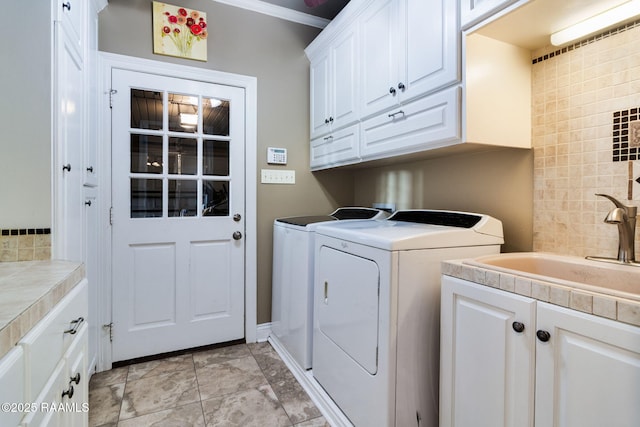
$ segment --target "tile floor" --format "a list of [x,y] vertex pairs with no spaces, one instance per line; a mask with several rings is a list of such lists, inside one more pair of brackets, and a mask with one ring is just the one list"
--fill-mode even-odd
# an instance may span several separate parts
[[144,427],[148,426],[177,427],[198,426],[207,427],[218,426],[267,427],[290,426],[311,427],[330,426],[269,343],[252,344],[241,344],[125,366],[93,375],[90,382],[89,393],[90,407],[88,424],[92,427]]

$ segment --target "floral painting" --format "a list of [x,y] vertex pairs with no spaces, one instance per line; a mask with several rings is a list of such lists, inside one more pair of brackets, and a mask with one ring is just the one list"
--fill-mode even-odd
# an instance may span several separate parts
[[154,53],[204,61],[207,61],[207,41],[208,31],[205,13],[198,11],[154,1],[153,6],[153,29]]

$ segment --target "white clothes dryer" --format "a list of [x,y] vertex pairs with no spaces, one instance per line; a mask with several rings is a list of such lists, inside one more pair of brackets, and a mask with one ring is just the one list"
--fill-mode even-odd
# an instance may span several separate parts
[[274,221],[273,238],[272,303],[272,315],[271,332],[284,348],[303,369],[311,369],[313,314],[313,274],[314,236],[316,227],[324,223],[342,220],[381,218],[389,217],[389,213],[376,209],[361,207],[342,207],[327,215],[279,218]]
[[423,426],[434,427],[438,425],[440,264],[444,260],[499,253],[503,238],[502,223],[487,215],[452,211],[408,210],[397,212],[386,220],[375,220],[325,223],[317,226],[315,240],[314,318],[313,345],[313,376],[355,426]]

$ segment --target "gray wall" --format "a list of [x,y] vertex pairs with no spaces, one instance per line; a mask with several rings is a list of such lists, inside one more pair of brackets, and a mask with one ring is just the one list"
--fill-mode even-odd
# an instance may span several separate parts
[[0,118],[0,205],[0,229],[25,228],[49,228],[51,224],[51,75],[52,22],[50,16],[50,0],[32,0],[19,5],[18,14],[12,19],[5,19],[2,25],[5,40],[0,45],[0,91],[2,98]]
[[491,151],[445,157],[357,171],[355,175],[355,205],[370,205],[375,202],[394,202],[397,209],[425,208],[468,211],[489,214],[502,221],[505,237],[505,244],[502,248],[502,252],[527,251],[532,250],[533,198],[533,154],[531,150],[515,149],[500,149]]
[[276,217],[328,213],[337,206],[351,204],[353,200],[353,180],[350,172],[338,172],[313,175],[309,170],[309,65],[303,50],[319,33],[318,29],[207,0],[182,1],[181,5],[207,13],[208,29],[208,62],[192,61],[153,54],[152,37],[151,0],[110,0],[108,5],[100,14],[99,50],[108,52],[258,77],[258,87],[258,175],[261,168],[275,168],[266,164],[266,147],[271,146],[287,148],[289,157],[286,169],[294,169],[296,173],[296,185],[267,185],[258,183],[257,208],[258,246],[258,323],[270,322],[271,315],[272,223]]

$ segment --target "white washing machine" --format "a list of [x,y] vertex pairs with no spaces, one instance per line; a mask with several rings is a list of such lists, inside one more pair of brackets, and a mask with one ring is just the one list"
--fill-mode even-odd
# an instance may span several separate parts
[[303,369],[311,369],[313,314],[313,274],[314,236],[316,227],[324,223],[342,220],[380,218],[389,217],[388,213],[377,209],[358,207],[343,207],[328,215],[279,218],[274,221],[273,242],[272,303],[272,316],[271,333]]
[[502,223],[487,215],[450,211],[410,210],[397,212],[386,220],[324,223],[317,227],[315,241],[313,376],[355,426],[419,426],[437,427],[438,421],[440,263],[444,260],[498,253],[503,242]]

